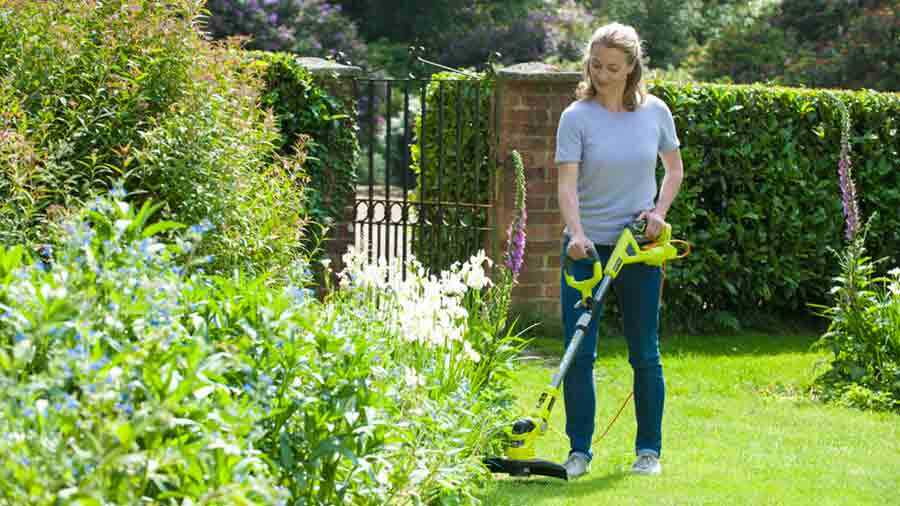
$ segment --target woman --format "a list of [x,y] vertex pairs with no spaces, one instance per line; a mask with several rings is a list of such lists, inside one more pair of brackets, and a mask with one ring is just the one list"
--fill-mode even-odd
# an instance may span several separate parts
[[[646,235],[652,239],[659,234],[683,178],[683,167],[672,115],[665,103],[644,91],[641,41],[634,28],[616,23],[598,28],[585,49],[583,80],[577,88],[578,99],[563,112],[558,126],[556,155],[559,202],[565,225],[562,254],[574,259],[574,273],[578,279],[590,277],[592,267],[587,253],[593,247],[605,264],[622,229],[636,218],[647,220]],[[641,474],[660,473],[661,429],[665,391],[658,342],[658,326],[661,273],[659,268],[634,263],[623,268],[613,285],[622,313],[630,363],[634,373],[634,399],[637,421],[636,456],[632,471]],[[589,470],[596,404],[592,368],[595,360],[599,317],[595,319],[585,336],[564,380],[564,399],[571,450],[564,467],[572,478],[585,474]],[[561,300],[566,346],[572,337],[576,321],[583,310],[574,308],[580,294],[561,279]],[[657,155],[662,161],[666,172],[658,196],[655,171]],[[595,314],[602,315],[602,307],[594,307]]]

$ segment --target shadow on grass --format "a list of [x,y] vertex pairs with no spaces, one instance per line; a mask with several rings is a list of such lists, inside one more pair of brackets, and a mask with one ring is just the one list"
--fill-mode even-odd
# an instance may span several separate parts
[[[486,499],[486,504],[513,504],[508,502],[503,502],[503,499],[520,498],[524,492],[529,495],[529,504],[540,504],[542,499],[552,499],[560,497],[572,498],[576,497],[591,496],[602,490],[609,489],[629,476],[624,470],[604,475],[590,474],[575,481],[570,482],[545,478],[515,479],[500,479],[495,482],[495,488]],[[501,501],[498,503],[492,502],[491,499]]]

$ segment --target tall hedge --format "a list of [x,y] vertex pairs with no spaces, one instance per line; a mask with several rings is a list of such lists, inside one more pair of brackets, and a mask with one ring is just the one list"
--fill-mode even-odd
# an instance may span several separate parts
[[686,173],[682,190],[669,215],[677,236],[689,239],[695,246],[691,258],[670,265],[665,298],[669,307],[668,316],[687,321],[741,322],[768,315],[781,316],[809,314],[808,303],[822,303],[838,271],[837,259],[829,248],[840,249],[845,243],[841,199],[837,171],[841,137],[841,115],[835,101],[842,100],[851,113],[851,154],[862,216],[873,218],[867,246],[873,257],[893,257],[884,267],[895,265],[900,258],[900,229],[896,226],[900,204],[900,133],[900,95],[883,93],[796,89],[757,85],[737,86],[651,82],[650,90],[671,107],[682,144]]

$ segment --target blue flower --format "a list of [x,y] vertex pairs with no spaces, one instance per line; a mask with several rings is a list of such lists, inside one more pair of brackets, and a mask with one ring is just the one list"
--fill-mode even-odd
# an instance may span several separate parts
[[68,349],[67,353],[70,359],[77,359],[82,357],[85,353],[85,348],[82,342],[78,342],[75,347]]
[[150,239],[144,238],[146,239],[141,240],[138,246],[139,253],[147,258],[151,257],[149,248],[154,243]]
[[127,197],[127,193],[124,188],[121,182],[117,182],[113,187],[110,193],[114,198],[119,199],[124,199]]
[[91,364],[89,368],[91,372],[96,372],[103,368],[109,361],[109,360],[105,355],[95,362]]

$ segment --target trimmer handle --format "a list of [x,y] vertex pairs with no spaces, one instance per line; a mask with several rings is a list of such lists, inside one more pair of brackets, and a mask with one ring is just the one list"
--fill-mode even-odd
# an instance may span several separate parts
[[647,219],[638,219],[627,225],[626,227],[631,233],[638,245],[644,245],[652,242],[663,243],[667,243],[671,238],[671,224],[666,223],[663,229],[657,238],[653,240],[646,237]]
[[583,280],[577,280],[572,273],[572,268],[576,262],[566,253],[564,257],[564,270],[563,274],[567,285],[579,291],[582,301],[585,302],[591,298],[593,289],[603,278],[603,267],[598,254],[594,247],[588,248],[588,255],[593,261],[593,271],[591,277]]
[[647,224],[646,219],[638,219],[625,226],[631,233],[636,241],[640,245],[645,244],[651,242],[645,235]]

